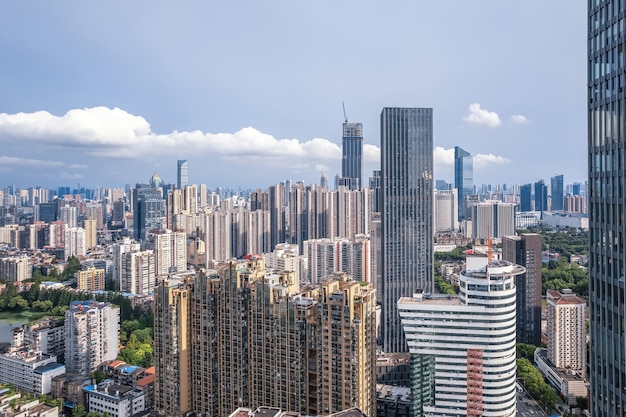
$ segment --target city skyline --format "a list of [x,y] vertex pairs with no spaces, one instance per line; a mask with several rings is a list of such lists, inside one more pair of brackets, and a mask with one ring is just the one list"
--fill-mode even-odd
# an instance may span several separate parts
[[[12,33],[23,33],[16,44],[5,41],[0,46],[8,64],[0,81],[0,183],[54,187],[60,183],[115,186],[142,181],[156,171],[169,183],[177,182],[173,160],[188,159],[190,183],[247,189],[287,180],[316,182],[323,171],[330,180],[341,171],[342,100],[346,103],[347,119],[364,123],[363,182],[379,164],[378,114],[384,106],[423,106],[435,108],[434,135],[435,178],[453,180],[453,146],[461,146],[474,156],[475,183],[493,183],[493,179],[520,184],[564,173],[566,183],[584,182],[586,117],[577,104],[584,99],[585,74],[584,6],[561,2],[542,5],[543,14],[533,13],[539,2],[504,6],[492,1],[474,5],[459,3],[452,10],[441,4],[410,4],[399,7],[347,2],[335,6],[319,5],[199,5],[162,8],[157,5],[113,3],[103,6],[56,4],[31,9],[28,5],[12,4],[0,19],[4,40]],[[566,74],[551,66],[535,65],[556,60],[570,69]],[[420,25],[409,25],[414,15],[420,15]],[[460,62],[478,62],[458,71]],[[552,43],[572,46],[554,51]],[[345,21],[359,22],[345,30]],[[438,25],[444,16],[450,25]],[[360,65],[337,65],[350,61]],[[534,93],[542,90],[542,100]]]

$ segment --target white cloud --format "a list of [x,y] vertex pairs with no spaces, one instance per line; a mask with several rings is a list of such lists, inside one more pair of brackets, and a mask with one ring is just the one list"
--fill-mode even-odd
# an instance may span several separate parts
[[378,165],[380,164],[380,148],[377,146],[369,144],[363,144],[363,159],[365,164]]
[[85,177],[81,174],[73,173],[62,172],[60,175],[61,178],[66,179],[82,179]]
[[435,166],[444,166],[449,167],[454,165],[454,148],[446,149],[442,147],[435,147],[433,152],[434,162]]
[[511,162],[511,160],[504,157],[491,154],[476,154],[473,159],[475,169],[479,169],[484,168],[491,165],[498,165],[507,164]]
[[[278,139],[250,127],[244,128],[234,133],[206,133],[199,131],[176,131],[166,134],[159,134],[152,131],[149,124],[144,118],[130,114],[118,108],[95,107],[71,110],[62,116],[55,116],[45,111],[12,114],[0,113],[0,147],[4,143],[18,143],[28,145],[29,141],[41,144],[65,147],[99,157],[128,158],[150,155],[172,155],[183,150],[187,154],[196,154],[217,155],[227,159],[234,159],[247,162],[252,161],[275,167],[280,162],[289,164],[290,168],[314,168],[317,163],[326,166],[330,163],[335,163],[341,159],[341,150],[340,146],[326,139],[316,138],[306,141],[295,139]],[[366,161],[379,160],[379,152],[377,146],[365,145],[364,153]],[[85,168],[82,164],[74,164],[67,168],[77,169]]]
[[528,120],[526,116],[522,115],[512,115],[511,117],[511,121],[515,124],[524,124],[528,122]]
[[86,169],[89,167],[85,164],[73,164],[66,167],[69,169]]
[[481,108],[480,103],[472,103],[469,107],[467,116],[463,117],[463,120],[471,124],[495,128],[501,125],[501,121],[499,115],[495,112],[491,112]]
[[49,168],[62,167],[64,162],[58,161],[42,160],[17,157],[13,157],[2,155],[0,158],[0,166],[7,167],[21,167],[44,168]]

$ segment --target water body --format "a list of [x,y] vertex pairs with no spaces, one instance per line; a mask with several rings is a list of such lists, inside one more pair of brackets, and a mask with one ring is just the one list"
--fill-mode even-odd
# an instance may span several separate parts
[[23,317],[17,317],[19,318],[4,319],[0,319],[0,344],[11,343],[11,329],[20,325],[27,323],[30,319]]

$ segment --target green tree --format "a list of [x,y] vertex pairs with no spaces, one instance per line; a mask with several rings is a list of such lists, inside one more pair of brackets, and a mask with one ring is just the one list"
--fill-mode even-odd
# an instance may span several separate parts
[[516,347],[517,357],[518,358],[524,358],[530,361],[534,361],[534,353],[537,348],[536,346],[528,344],[521,343],[517,343]]
[[87,412],[84,405],[80,405],[79,403],[74,409],[72,413],[72,417],[85,417],[87,416]]

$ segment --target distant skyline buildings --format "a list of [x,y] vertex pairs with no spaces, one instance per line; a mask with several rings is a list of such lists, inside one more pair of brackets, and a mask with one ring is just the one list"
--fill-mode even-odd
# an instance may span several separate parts
[[407,352],[407,347],[397,308],[397,301],[400,297],[409,296],[418,288],[428,292],[433,290],[433,161],[433,108],[406,108],[384,107],[381,114],[381,167],[382,223],[382,318],[383,350],[387,352]]
[[457,190],[458,205],[458,220],[462,220],[468,217],[466,203],[466,195],[474,194],[473,171],[473,158],[470,153],[455,145],[454,152],[454,186]]
[[551,199],[551,211],[560,211],[564,209],[564,175],[558,175],[551,178],[551,189],[550,193]]
[[359,190],[362,186],[362,170],[363,148],[363,127],[362,123],[348,122],[347,120],[343,124],[342,147],[342,167],[341,176],[345,186],[352,190]]
[[186,160],[177,160],[177,188],[182,189],[188,185],[189,181],[189,162]]

